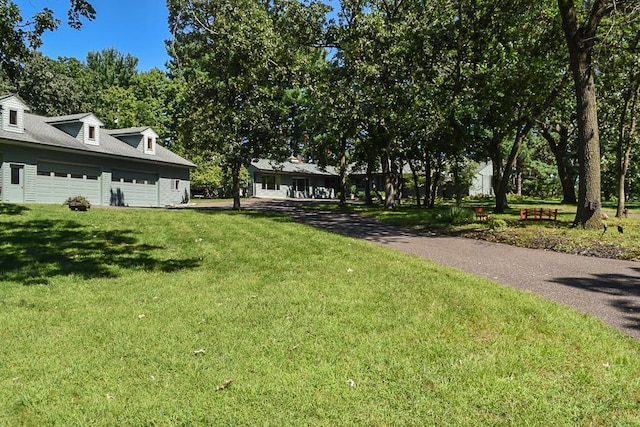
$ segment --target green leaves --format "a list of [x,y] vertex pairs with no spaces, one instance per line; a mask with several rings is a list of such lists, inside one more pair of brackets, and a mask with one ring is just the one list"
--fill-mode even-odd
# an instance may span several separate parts
[[[30,19],[26,20],[21,14],[17,5],[11,0],[0,0],[0,39],[0,76],[4,75],[11,79],[15,79],[22,61],[26,59],[30,51],[38,48],[42,43],[42,35],[47,31],[53,31],[59,26],[60,22],[55,16],[51,9],[45,8]],[[82,17],[91,20],[95,18],[95,9],[87,0],[70,0],[70,7],[68,11],[68,23],[73,28],[79,29],[82,25]]]

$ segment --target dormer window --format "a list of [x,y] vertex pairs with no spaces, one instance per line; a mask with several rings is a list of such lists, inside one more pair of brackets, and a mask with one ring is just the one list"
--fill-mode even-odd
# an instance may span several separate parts
[[148,154],[155,155],[156,153],[156,142],[157,134],[150,129],[143,132],[142,146],[144,154]]
[[89,126],[88,131],[88,139],[94,141],[95,141],[96,137],[96,130],[95,126]]
[[24,133],[25,117],[25,111],[29,111],[29,107],[15,95],[0,95],[0,130],[15,133]]
[[17,126],[18,124],[18,111],[16,110],[11,109],[10,111],[9,109],[9,124],[12,126]]
[[108,134],[117,138],[138,151],[147,155],[156,155],[158,148],[158,144],[157,144],[159,136],[151,127],[133,127],[131,128],[127,128],[111,130],[106,131]]

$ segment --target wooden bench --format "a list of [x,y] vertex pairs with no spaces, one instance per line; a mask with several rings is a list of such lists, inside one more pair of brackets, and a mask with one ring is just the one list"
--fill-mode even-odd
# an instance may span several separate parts
[[521,208],[520,211],[520,220],[545,220],[556,221],[557,217],[558,209],[546,208]]
[[478,220],[483,221],[487,221],[489,217],[488,218],[488,214],[486,214],[483,207],[477,207],[474,209],[475,213],[475,219]]

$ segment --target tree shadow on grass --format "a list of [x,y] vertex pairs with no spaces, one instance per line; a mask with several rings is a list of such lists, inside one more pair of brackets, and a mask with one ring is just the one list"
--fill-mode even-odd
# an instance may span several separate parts
[[10,204],[0,203],[0,215],[19,215],[26,211],[30,211],[28,210],[30,209],[25,206],[18,205],[14,204]]
[[201,264],[198,259],[178,259],[166,260],[158,258],[156,252],[164,248],[141,243],[136,237],[134,230],[93,230],[74,221],[36,220],[12,224],[9,228],[0,229],[0,280],[17,282],[27,285],[46,285],[52,277],[75,275],[83,279],[98,278],[118,278],[118,269],[170,272],[197,267]]
[[580,278],[558,278],[551,281],[563,285],[582,289],[607,296],[607,303],[623,314],[623,318],[628,322],[623,326],[631,330],[640,331],[640,268],[632,268],[633,273],[629,274],[617,273],[611,273],[595,274],[590,277]]
[[263,218],[272,220],[278,222],[293,222],[293,219],[285,213],[275,210],[265,209],[260,205],[256,208],[253,204],[248,207],[242,208],[241,210],[237,211],[227,206],[217,206],[193,207],[188,209],[190,209],[203,214],[212,215],[218,215],[222,214],[231,215],[239,215],[244,217]]

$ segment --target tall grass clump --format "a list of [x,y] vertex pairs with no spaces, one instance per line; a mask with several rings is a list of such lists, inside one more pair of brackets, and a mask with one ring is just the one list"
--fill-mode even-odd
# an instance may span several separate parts
[[474,211],[466,207],[457,207],[449,207],[441,212],[439,215],[441,215],[438,219],[442,222],[454,225],[458,225],[472,223],[475,219],[475,215]]

